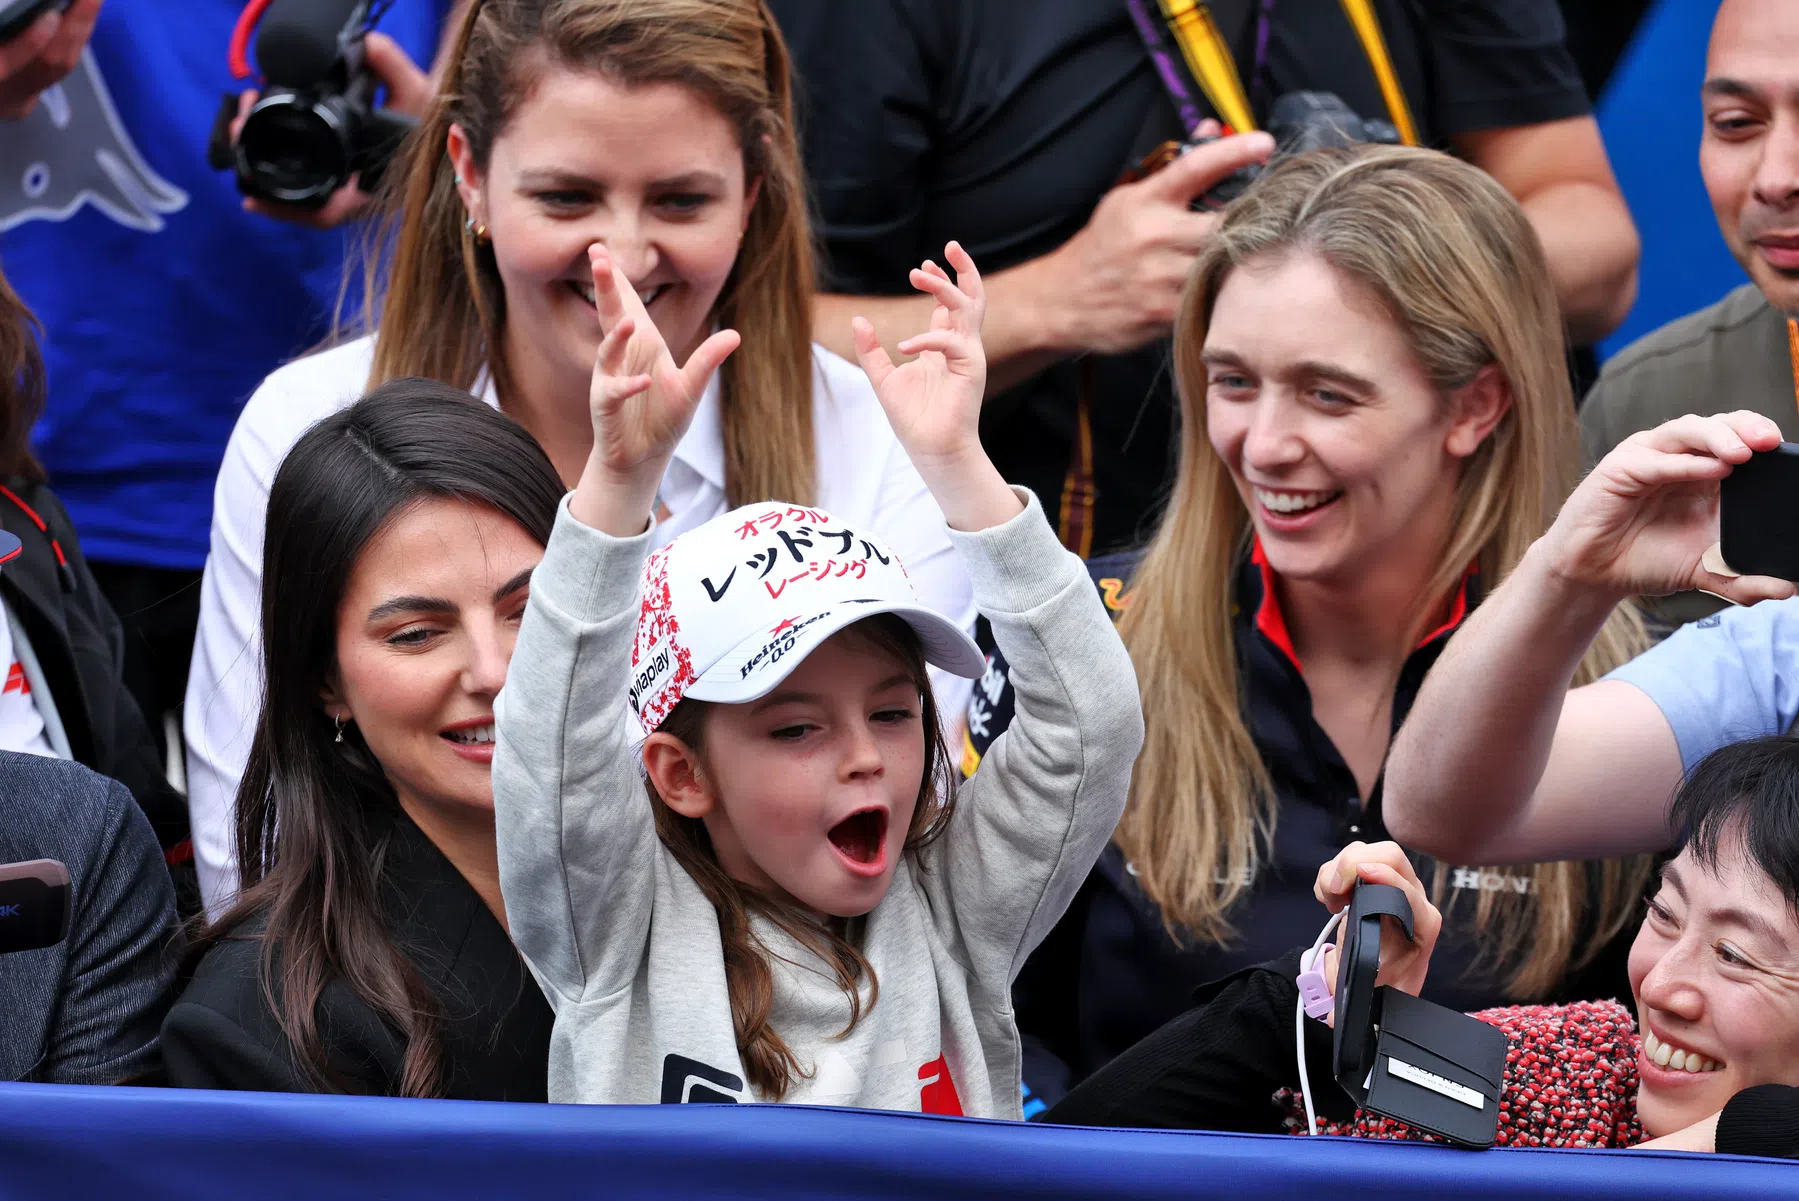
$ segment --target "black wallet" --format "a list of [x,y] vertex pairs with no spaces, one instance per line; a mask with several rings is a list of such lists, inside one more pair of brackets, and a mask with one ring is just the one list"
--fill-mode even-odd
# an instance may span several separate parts
[[1495,1144],[1508,1041],[1501,1030],[1461,1013],[1386,986],[1377,987],[1382,916],[1394,916],[1409,937],[1413,936],[1411,907],[1400,889],[1386,885],[1358,884],[1340,935],[1332,1061],[1337,1081],[1361,1107],[1471,1149],[1486,1149]]

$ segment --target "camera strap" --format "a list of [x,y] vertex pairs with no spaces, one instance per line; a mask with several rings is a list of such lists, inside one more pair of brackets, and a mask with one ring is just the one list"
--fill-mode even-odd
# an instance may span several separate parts
[[[1206,0],[1157,0],[1161,21],[1151,18],[1147,0],[1127,0],[1134,22],[1163,84],[1181,117],[1189,137],[1201,118],[1191,92],[1198,90],[1230,132],[1248,132],[1258,128],[1234,58]],[[1339,0],[1368,62],[1392,122],[1405,145],[1419,145],[1417,129],[1371,0]],[[1257,77],[1266,56],[1273,5],[1272,0],[1259,0],[1257,31]],[[1178,58],[1169,51],[1170,39],[1179,52]]]

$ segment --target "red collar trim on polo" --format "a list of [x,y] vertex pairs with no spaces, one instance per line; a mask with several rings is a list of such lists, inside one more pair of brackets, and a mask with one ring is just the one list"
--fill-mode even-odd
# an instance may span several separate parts
[[1265,555],[1258,535],[1252,545],[1252,561],[1261,573],[1262,595],[1255,617],[1255,628],[1264,636],[1299,670],[1303,671],[1277,600],[1274,574]]
[[[1260,539],[1257,535],[1253,540],[1251,561],[1260,571],[1262,595],[1254,620],[1255,628],[1275,646],[1298,670],[1303,671],[1277,598],[1274,573],[1266,558]],[[1417,645],[1417,650],[1452,632],[1466,619],[1469,610],[1468,599],[1469,582],[1478,574],[1477,564],[1471,564],[1462,576],[1449,616],[1445,622],[1425,636]]]

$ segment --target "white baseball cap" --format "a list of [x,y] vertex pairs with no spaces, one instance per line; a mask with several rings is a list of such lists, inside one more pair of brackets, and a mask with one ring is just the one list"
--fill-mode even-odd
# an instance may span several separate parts
[[768,694],[825,639],[850,624],[878,614],[892,613],[906,621],[918,635],[927,662],[954,675],[977,679],[984,671],[983,655],[965,631],[921,603],[897,555],[871,530],[850,528],[824,512],[778,501],[740,507],[680,536],[649,557],[644,570],[641,607],[632,654],[631,703],[645,730],[655,730],[684,696],[711,702],[745,703]]

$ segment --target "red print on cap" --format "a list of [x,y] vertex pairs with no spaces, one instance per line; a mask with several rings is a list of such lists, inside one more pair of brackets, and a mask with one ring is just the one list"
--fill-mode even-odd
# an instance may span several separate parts
[[654,647],[666,643],[674,658],[674,672],[666,683],[652,694],[642,698],[639,714],[645,729],[654,730],[659,726],[696,678],[688,649],[679,639],[679,626],[674,612],[668,576],[668,553],[666,549],[652,553],[647,566],[640,615],[632,652],[632,666],[634,673]]

